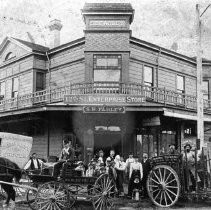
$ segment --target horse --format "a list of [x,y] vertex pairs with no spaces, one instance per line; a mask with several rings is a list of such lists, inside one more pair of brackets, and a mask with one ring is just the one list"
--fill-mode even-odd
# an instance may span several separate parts
[[[17,182],[19,182],[21,178],[22,174],[22,171],[17,164],[13,162],[6,158],[2,157],[0,157],[0,181],[2,181],[12,183],[14,178],[15,178]],[[1,185],[1,186],[6,193],[7,197],[4,205],[5,207],[9,205],[10,199],[12,200],[13,205],[15,205],[15,191],[12,185],[2,184]]]

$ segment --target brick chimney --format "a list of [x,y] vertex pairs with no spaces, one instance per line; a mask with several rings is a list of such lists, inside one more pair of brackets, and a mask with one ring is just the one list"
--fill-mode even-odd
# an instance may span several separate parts
[[51,21],[50,22],[49,28],[51,32],[51,37],[50,48],[52,48],[56,47],[60,45],[60,32],[63,25],[62,25],[60,20],[55,19]]

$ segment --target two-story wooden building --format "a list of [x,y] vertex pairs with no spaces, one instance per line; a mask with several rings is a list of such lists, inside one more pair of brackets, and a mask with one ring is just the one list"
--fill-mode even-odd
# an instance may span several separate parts
[[[74,145],[78,144],[82,149],[82,157],[87,160],[87,156],[91,157],[96,150],[103,149],[107,154],[110,148],[114,148],[116,152],[126,156],[131,151],[140,155],[145,151],[151,156],[159,154],[161,150],[167,151],[169,143],[175,143],[179,149],[185,141],[195,141],[196,134],[196,59],[189,57],[133,37],[130,28],[134,15],[134,10],[130,4],[96,3],[86,3],[82,11],[85,24],[84,37],[59,46],[59,34],[62,26],[59,20],[51,21],[50,29],[54,35],[54,43],[57,47],[49,48],[14,38],[5,38],[0,47],[0,131],[29,135],[34,138],[33,151],[38,153],[40,157],[58,155],[62,147],[62,139],[71,137]],[[205,142],[210,140],[211,115],[209,99],[211,76],[211,61],[203,60],[204,88],[204,108]]]

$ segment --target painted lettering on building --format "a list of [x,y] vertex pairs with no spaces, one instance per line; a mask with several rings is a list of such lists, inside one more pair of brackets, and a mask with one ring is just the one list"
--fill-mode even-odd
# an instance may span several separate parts
[[144,103],[145,101],[145,97],[137,95],[137,96],[118,95],[110,96],[112,95],[90,95],[86,94],[88,95],[65,95],[64,98],[64,102],[65,104],[74,105],[90,105],[88,104],[97,105],[121,105],[125,106],[140,105]]
[[86,113],[125,113],[125,107],[119,106],[84,106],[83,108],[83,112]]
[[89,25],[93,27],[122,27],[126,25],[126,22],[123,20],[90,20]]

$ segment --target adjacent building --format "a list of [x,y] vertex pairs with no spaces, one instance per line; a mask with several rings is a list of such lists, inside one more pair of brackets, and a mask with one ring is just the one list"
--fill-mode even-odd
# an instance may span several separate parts
[[[71,139],[74,147],[80,148],[82,158],[86,160],[92,157],[94,153],[102,148],[107,155],[111,148],[126,157],[131,150],[140,156],[146,151],[151,157],[167,150],[170,143],[175,143],[179,151],[186,140],[196,144],[196,59],[192,58],[133,37],[130,29],[134,16],[134,10],[130,4],[116,3],[86,3],[82,10],[85,26],[84,37],[65,44],[60,45],[60,32],[62,25],[59,20],[51,21],[50,28],[54,37],[52,49],[15,38],[5,38],[0,47],[0,131],[29,135],[34,138],[32,152],[37,152],[40,157],[57,156],[62,148],[62,139],[67,138]],[[203,59],[205,144],[211,140],[211,120],[210,103],[211,61]]]

